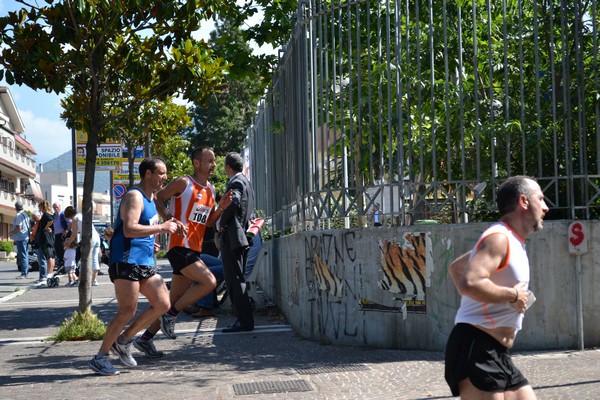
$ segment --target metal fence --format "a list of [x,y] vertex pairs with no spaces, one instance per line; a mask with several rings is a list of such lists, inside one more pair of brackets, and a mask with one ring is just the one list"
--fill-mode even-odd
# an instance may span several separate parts
[[251,175],[257,194],[257,208],[272,218],[272,231],[282,233],[302,229],[361,226],[369,224],[375,204],[380,206],[385,225],[403,225],[426,219],[452,223],[495,218],[495,188],[508,176],[524,174],[538,178],[551,211],[547,218],[597,218],[600,212],[600,81],[598,49],[598,2],[565,0],[395,1],[330,1],[308,0],[300,3],[295,28],[287,47],[280,52],[278,67],[247,137],[246,150],[250,159]]

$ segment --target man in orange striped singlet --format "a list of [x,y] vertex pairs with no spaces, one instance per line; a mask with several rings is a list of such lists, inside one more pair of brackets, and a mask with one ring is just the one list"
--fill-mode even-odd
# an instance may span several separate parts
[[[194,169],[194,175],[176,178],[156,194],[156,206],[161,217],[168,221],[173,217],[178,225],[177,235],[170,235],[168,257],[173,270],[170,292],[171,308],[157,320],[138,338],[134,342],[134,346],[149,357],[157,358],[165,355],[156,349],[152,340],[159,329],[168,337],[172,339],[176,338],[174,327],[178,312],[213,291],[216,286],[216,279],[200,258],[203,238],[206,228],[214,225],[224,209],[231,204],[231,192],[226,193],[215,206],[215,195],[213,186],[207,180],[213,174],[215,167],[215,155],[211,147],[199,147],[192,150],[191,157]],[[170,199],[169,210],[166,209],[165,202]]]

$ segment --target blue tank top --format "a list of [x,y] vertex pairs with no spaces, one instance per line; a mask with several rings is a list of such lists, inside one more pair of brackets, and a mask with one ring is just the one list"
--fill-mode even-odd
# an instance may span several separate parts
[[[128,238],[124,236],[123,226],[123,222],[120,215],[120,204],[115,225],[115,232],[110,243],[110,264],[120,262],[144,266],[155,266],[154,255],[154,249],[155,235],[136,238]],[[135,187],[130,189],[139,191],[143,197],[144,205],[138,223],[144,225],[153,225],[158,224],[159,218],[154,201],[147,198],[142,191]]]

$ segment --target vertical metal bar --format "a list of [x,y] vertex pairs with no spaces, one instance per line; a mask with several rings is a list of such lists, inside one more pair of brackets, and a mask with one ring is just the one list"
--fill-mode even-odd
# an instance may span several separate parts
[[447,11],[446,0],[443,0],[443,30],[444,44],[443,48],[444,62],[444,88],[445,110],[446,134],[447,149],[446,150],[448,174],[447,175],[447,179],[449,182],[453,180],[452,169],[451,133],[450,122],[450,108],[449,99],[450,95],[449,90],[449,68],[448,61],[449,57],[448,52],[448,32]]
[[[336,53],[335,26],[333,13],[327,13],[331,19],[330,23],[331,27],[331,69],[332,77],[328,80],[329,92],[334,91],[330,94],[333,98],[332,101],[328,101],[328,104],[332,104],[332,109],[330,118],[331,124],[327,124],[333,131],[333,140],[337,147],[338,140],[337,135],[336,119],[337,115],[337,101],[335,97],[337,73],[336,62]],[[335,174],[335,187],[343,188],[343,180],[338,180],[337,174],[338,172],[338,156],[334,156]],[[344,147],[341,144],[340,148]]]
[[[394,205],[393,186],[392,188],[393,176],[393,134],[392,117],[393,113],[392,104],[392,89],[391,85],[392,81],[392,72],[391,51],[390,47],[391,41],[390,30],[391,32],[390,9],[390,4],[389,0],[386,0],[386,55],[387,95],[387,105],[386,109],[387,113],[387,126],[388,148],[388,154],[387,158],[388,168],[388,179],[385,186],[389,189],[389,208],[393,209]],[[382,196],[386,193],[383,190]],[[388,208],[385,212],[389,212]]]
[[553,175],[554,177],[554,203],[558,205],[560,189],[559,191],[560,185],[558,181],[559,173],[558,167],[559,163],[558,154],[558,141],[557,120],[557,113],[558,89],[556,86],[557,82],[556,75],[555,52],[556,45],[554,38],[554,7],[552,3],[549,8],[549,27],[550,37],[549,56],[552,81],[551,86],[552,116],[553,151],[554,167]]
[[421,43],[420,20],[420,9],[418,1],[414,2],[415,10],[415,48],[416,70],[417,94],[417,124],[418,134],[419,156],[419,176],[421,181],[424,180],[424,176],[425,172],[424,167],[424,148],[423,135],[422,106],[422,88],[421,65]]
[[296,136],[300,138],[302,145],[302,151],[304,155],[298,164],[299,171],[301,171],[302,186],[300,203],[301,211],[301,225],[298,227],[302,230],[306,230],[307,222],[309,215],[307,215],[307,203],[308,195],[311,190],[313,175],[313,152],[312,119],[310,113],[310,87],[307,82],[312,82],[312,67],[310,62],[312,58],[312,39],[309,35],[309,30],[307,26],[308,21],[306,18],[308,2],[300,2],[299,7],[301,11],[300,22],[301,32],[298,36],[298,41],[303,51],[297,53],[297,56],[302,58],[296,63],[304,67],[300,70],[301,76],[296,80],[295,84],[299,93],[299,107],[302,111],[301,116],[301,129],[296,130]]
[[535,80],[536,119],[536,125],[537,169],[537,176],[543,176],[542,152],[541,148],[542,134],[541,129],[542,123],[540,89],[540,75],[541,67],[539,61],[539,24],[538,17],[539,13],[537,1],[533,1],[533,13],[534,59],[534,64],[536,73]]
[[[487,0],[487,16],[488,50],[488,72],[489,86],[488,90],[489,104],[489,110],[490,126],[495,127],[495,108],[496,102],[494,90],[494,61],[492,27],[492,11],[491,0]],[[491,188],[495,187],[495,180],[497,177],[497,169],[495,156],[496,146],[496,136],[497,132],[494,128],[493,134],[490,140],[490,152]],[[495,190],[492,190],[492,196],[495,196]],[[495,199],[491,199],[493,204]]]
[[317,119],[317,92],[318,94],[317,83],[316,52],[317,51],[315,19],[313,18],[314,8],[314,0],[308,0],[307,20],[309,25],[308,29],[309,41],[309,66],[310,71],[309,75],[310,79],[309,95],[307,99],[310,105],[310,117],[311,153],[311,162],[312,184],[309,190],[314,192],[319,190],[319,176],[321,170],[318,166],[318,159],[317,142],[319,125]]
[[[431,112],[430,121],[431,119],[431,131],[432,153],[432,159],[433,179],[436,184],[438,183],[438,173],[437,150],[437,131],[435,105],[436,104],[435,85],[435,64],[434,41],[434,29],[433,6],[433,0],[428,0],[429,14],[429,30],[428,34],[430,58],[429,60],[430,64],[430,80]],[[435,205],[437,206],[438,195],[435,195]]]
[[[594,80],[594,93],[600,93],[598,55],[598,19],[597,8],[598,2],[594,1],[592,3],[591,16],[592,34],[593,40],[592,38],[593,47],[592,45]],[[595,104],[595,124],[596,156],[596,174],[600,174],[600,102],[596,101]]]
[[[367,66],[367,85],[368,90],[367,94],[368,112],[368,117],[367,115],[369,134],[368,140],[370,152],[369,159],[370,172],[371,176],[371,181],[374,181],[374,170],[375,172],[373,157],[373,121],[372,98],[372,70],[371,66]],[[372,60],[371,47],[371,2],[367,0],[367,19],[366,23],[367,39],[367,59]]]
[[396,104],[396,113],[398,121],[397,135],[398,151],[398,178],[400,183],[399,192],[400,199],[399,206],[399,225],[404,225],[406,221],[405,188],[405,182],[404,178],[405,174],[405,157],[403,135],[403,114],[402,110],[403,88],[402,80],[400,75],[402,63],[401,57],[402,47],[401,14],[401,0],[396,0],[395,15],[395,24],[396,28],[395,35],[395,48],[396,70],[396,81],[397,85],[396,92],[397,99]]
[[[361,21],[360,2],[356,2],[355,15],[356,35],[356,60],[355,60],[357,79],[357,98],[356,102],[357,106],[357,132],[359,143],[362,143],[363,132],[362,95],[362,87],[363,83],[362,76],[362,67],[361,56],[362,52],[361,41]],[[368,150],[369,158],[372,158],[371,146]],[[369,184],[373,184],[370,175],[368,180]]]
[[[412,186],[415,180],[414,167],[414,160],[412,131],[411,116],[411,80],[406,78],[406,96],[405,94],[406,102],[405,109],[407,110],[406,123],[407,153],[408,151],[407,160],[408,176]],[[405,58],[406,66],[404,70],[407,74],[410,70],[410,60],[411,56],[410,47],[410,1],[406,1],[405,18],[406,37],[405,42]],[[411,197],[416,197],[419,195],[416,191],[411,191]]]
[[[510,99],[509,90],[508,67],[508,43],[507,20],[506,10],[507,6],[507,0],[503,0],[503,36],[504,40],[503,55],[504,86],[504,100],[505,104],[504,108],[505,114],[505,122],[507,125],[510,121]],[[511,154],[510,145],[511,141],[510,130],[506,134],[506,164],[505,168],[508,176],[512,176],[511,165]]]
[[567,11],[565,3],[566,0],[561,0],[561,13],[560,18],[561,22],[562,50],[563,90],[564,113],[565,117],[563,126],[564,132],[564,144],[566,173],[568,182],[567,189],[567,206],[569,209],[571,219],[575,219],[574,200],[573,173],[571,153],[572,111],[571,106],[570,91],[571,81],[570,77],[569,52],[569,37],[568,32],[570,31],[567,19]]
[[[320,1],[317,10],[317,21],[319,38],[318,45],[318,74],[319,78],[318,89],[318,111],[319,119],[318,123],[320,135],[320,148],[321,170],[325,171],[322,176],[320,183],[319,192],[322,194],[329,185],[330,175],[331,173],[327,149],[329,145],[328,141],[329,133],[326,110],[327,104],[324,98],[327,88],[326,89],[325,65],[326,63],[324,55],[326,50],[326,36],[324,33],[323,22],[324,18]],[[324,209],[325,215],[330,216],[328,203],[323,204],[323,198],[320,194],[319,199],[319,210]],[[323,215],[323,211],[321,211],[321,218]],[[325,195],[325,200],[329,197]]]
[[[464,127],[465,123],[464,118],[464,108],[463,77],[464,73],[463,52],[462,27],[462,9],[460,6],[457,11],[458,21],[457,23],[458,27],[458,51],[459,75],[458,79],[459,101],[460,138],[461,146],[461,177],[463,180],[466,175],[466,166],[465,131]],[[460,201],[459,207],[464,209],[465,188],[461,184]]]
[[[520,107],[521,145],[521,152],[522,174],[527,174],[527,161],[526,156],[527,152],[526,141],[525,114],[525,99],[524,94],[525,90],[524,85],[524,74],[520,72],[519,77]],[[518,1],[518,18],[519,34],[518,38],[519,44],[519,71],[523,71],[523,19],[523,5],[522,0]]]
[[581,0],[574,1],[575,11],[575,19],[574,24],[575,30],[574,39],[577,87],[577,92],[578,135],[579,151],[578,157],[579,169],[576,174],[580,176],[580,184],[575,185],[579,188],[580,202],[587,220],[590,216],[589,207],[587,199],[589,198],[587,177],[588,173],[587,168],[587,149],[586,122],[585,99],[586,97],[584,76],[586,75],[583,64],[584,43],[582,38],[583,32],[583,13]]
[[[353,156],[358,158],[363,150],[359,144],[360,140],[356,135],[354,127],[354,116],[353,81],[352,77],[353,73],[352,28],[352,14],[350,4],[344,7],[346,14],[347,23],[346,27],[347,35],[347,53],[346,57],[347,62],[348,90],[348,105],[347,109],[348,121],[349,141],[351,148],[356,147],[354,151],[357,153]],[[354,186],[360,186],[360,191],[357,190],[356,196],[363,196],[363,192],[365,189],[364,173],[357,167],[356,162],[352,162],[352,172],[353,180],[356,182]],[[357,209],[358,215],[364,215],[364,207],[361,209]],[[361,204],[359,201],[357,204]]]
[[[478,183],[480,180],[481,169],[480,140],[480,130],[479,101],[479,74],[478,51],[477,20],[477,1],[472,1],[473,45],[473,87],[474,109],[474,116],[475,120],[473,126],[475,133],[476,159],[476,177]],[[463,180],[467,178],[467,176],[463,176]]]
[[385,152],[384,150],[383,125],[383,116],[381,110],[381,105],[383,104],[382,83],[382,76],[381,67],[383,63],[382,58],[382,30],[381,13],[382,13],[380,4],[378,2],[377,7],[377,82],[377,103],[380,107],[377,113],[378,149],[377,155],[379,155],[378,162],[379,162],[378,169],[379,174],[378,178],[380,187],[383,187],[384,173],[384,156]]

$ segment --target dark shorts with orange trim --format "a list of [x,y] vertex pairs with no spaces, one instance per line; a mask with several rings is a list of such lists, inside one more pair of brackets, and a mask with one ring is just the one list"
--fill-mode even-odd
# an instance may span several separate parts
[[515,366],[510,356],[509,350],[488,334],[472,325],[464,323],[459,323],[453,328],[447,343],[445,355],[445,378],[454,396],[460,396],[458,383],[467,377],[477,389],[487,392],[502,392],[516,390],[530,383]]

